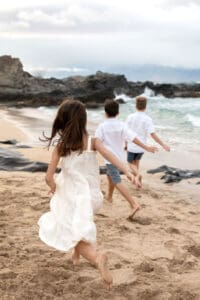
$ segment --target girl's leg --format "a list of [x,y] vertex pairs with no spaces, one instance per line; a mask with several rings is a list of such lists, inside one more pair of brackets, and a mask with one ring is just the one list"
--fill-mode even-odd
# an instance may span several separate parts
[[106,200],[110,202],[114,201],[113,200],[112,196],[113,196],[114,189],[115,187],[110,176],[108,175],[107,174],[108,184],[108,192],[106,196]]
[[86,259],[92,264],[96,266],[98,268],[101,275],[103,279],[109,286],[109,288],[112,284],[113,279],[107,267],[107,257],[105,254],[101,253],[97,253],[96,247],[93,245],[89,243],[83,242],[85,241],[80,241],[76,247],[76,250],[77,248],[79,254],[81,255]]
[[74,249],[74,251],[72,255],[72,261],[74,266],[78,265],[80,257],[79,250],[78,252],[77,245]]

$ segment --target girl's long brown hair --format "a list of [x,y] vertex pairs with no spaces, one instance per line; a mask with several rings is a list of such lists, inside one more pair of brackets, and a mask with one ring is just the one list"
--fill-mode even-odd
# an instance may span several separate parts
[[43,140],[48,142],[48,148],[52,143],[54,138],[58,135],[58,142],[57,146],[58,152],[60,156],[65,156],[69,155],[73,151],[78,151],[82,152],[84,148],[84,138],[87,134],[86,126],[87,118],[86,112],[84,104],[77,100],[64,100],[60,106],[57,113],[55,120],[54,120],[50,137],[44,136]]

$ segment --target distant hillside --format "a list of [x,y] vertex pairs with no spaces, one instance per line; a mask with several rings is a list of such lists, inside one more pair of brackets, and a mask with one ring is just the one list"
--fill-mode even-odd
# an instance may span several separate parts
[[104,70],[106,71],[125,74],[126,77],[131,81],[150,81],[164,83],[175,83],[186,82],[184,83],[191,82],[200,82],[200,69],[192,69],[167,67],[163,66],[155,65],[138,65],[122,66],[123,65],[115,67],[111,67],[107,70],[108,69]]

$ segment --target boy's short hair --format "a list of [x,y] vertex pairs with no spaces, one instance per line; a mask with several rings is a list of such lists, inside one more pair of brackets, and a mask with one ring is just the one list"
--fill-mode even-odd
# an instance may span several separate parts
[[136,98],[136,108],[139,110],[145,110],[146,108],[147,102],[147,98],[143,96],[139,96],[137,97]]
[[107,99],[104,104],[104,109],[106,113],[109,117],[116,117],[114,116],[118,115],[119,111],[119,103],[116,101],[112,99]]

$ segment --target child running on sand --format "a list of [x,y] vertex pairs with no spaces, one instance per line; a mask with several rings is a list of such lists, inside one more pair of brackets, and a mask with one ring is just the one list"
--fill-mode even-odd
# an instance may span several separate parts
[[[126,121],[127,126],[132,130],[137,133],[138,138],[144,143],[146,144],[148,135],[150,135],[154,140],[156,142],[162,146],[164,150],[169,151],[170,151],[170,147],[166,144],[162,142],[162,141],[155,132],[155,130],[154,125],[152,120],[146,113],[147,98],[143,96],[138,96],[136,99],[136,112],[129,115]],[[133,173],[136,174],[139,172],[139,164],[142,157],[144,153],[144,149],[143,149],[138,145],[128,142],[126,143],[127,153],[127,160]]]
[[[53,151],[51,160],[46,175],[46,184],[50,187],[50,191],[53,195],[50,202],[50,211],[42,215],[38,221],[39,227],[39,236],[46,244],[62,251],[67,251],[73,248],[74,250],[72,257],[74,265],[78,263],[80,255],[86,259],[92,264],[97,267],[102,277],[109,287],[112,285],[112,277],[107,267],[107,257],[105,253],[98,252],[95,245],[96,241],[96,227],[93,220],[93,213],[99,209],[102,203],[102,195],[99,183],[99,168],[95,153],[96,150],[124,173],[129,180],[133,181],[134,177],[114,155],[106,149],[98,139],[89,137],[86,128],[86,111],[84,106],[81,102],[73,100],[66,100],[60,106],[53,124],[51,136],[45,138],[50,147],[54,138],[58,136],[58,140],[57,145]],[[59,160],[61,165],[61,171],[54,181],[54,176]]]
[[[96,131],[95,136],[100,139],[105,147],[115,155],[123,162],[123,148],[125,140],[127,140],[131,143],[135,143],[145,149],[146,151],[154,153],[158,149],[155,147],[148,146],[144,144],[136,137],[137,135],[136,133],[128,128],[125,123],[117,119],[119,112],[119,104],[114,100],[106,100],[104,106],[105,113],[106,117],[105,121],[99,125]],[[108,184],[108,193],[106,199],[110,202],[112,202],[112,197],[115,186],[123,197],[127,200],[131,207],[131,213],[129,217],[131,219],[139,209],[139,205],[135,201],[124,184],[123,184],[121,180],[120,171],[110,162],[106,160]],[[135,182],[138,187],[141,187],[140,182],[140,175],[137,171]]]

